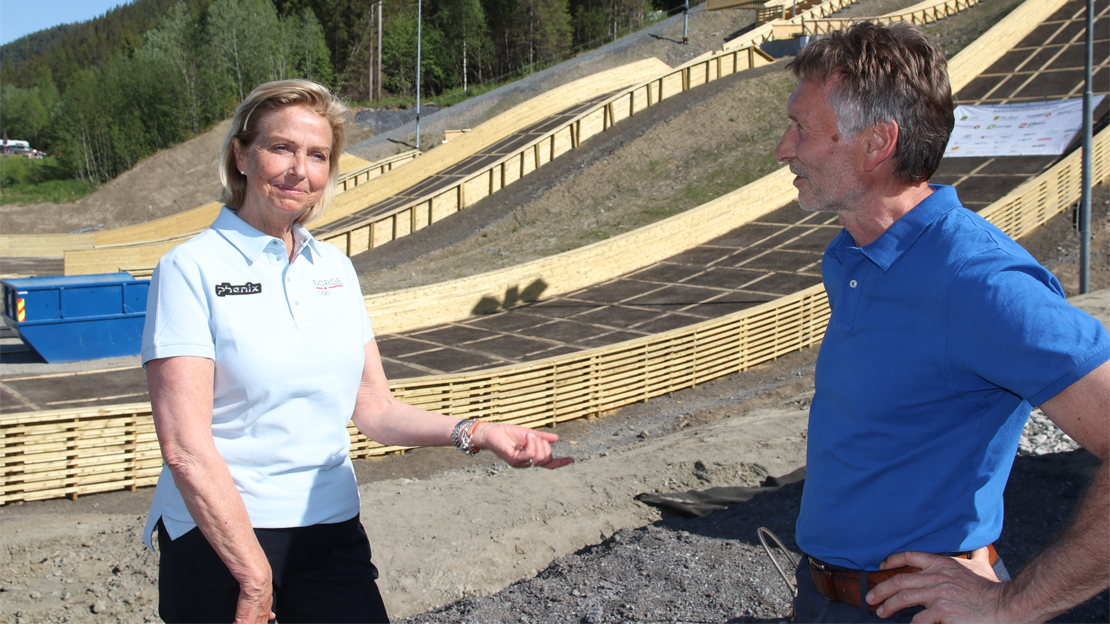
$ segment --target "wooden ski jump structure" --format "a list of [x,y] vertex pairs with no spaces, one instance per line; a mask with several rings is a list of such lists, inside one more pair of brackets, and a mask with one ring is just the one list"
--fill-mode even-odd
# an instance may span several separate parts
[[[747,310],[667,332],[581,352],[491,370],[399,380],[392,384],[397,397],[419,406],[455,416],[509,422],[538,427],[604,412],[743,370],[820,341],[829,317],[826,297],[820,285]],[[91,409],[47,411],[0,416],[3,456],[0,504],[153,485],[162,465],[148,402]],[[393,322],[392,332],[404,323],[390,319],[391,298],[417,302],[421,309],[442,310],[441,318],[421,317],[424,324],[457,319],[464,308],[457,301],[474,301],[488,289],[500,294],[505,285],[537,275],[580,273],[589,282],[608,278],[602,266],[614,263],[613,273],[631,270],[618,260],[660,246],[663,257],[697,244],[692,231],[710,230],[714,236],[793,200],[790,178],[781,171],[690,211],[624,235],[526,265],[445,284],[367,298],[377,327]],[[1080,193],[1080,157],[1077,151],[979,213],[1017,238],[1074,204]],[[967,83],[1059,7],[1066,0],[1029,0],[953,59],[950,64],[954,92]],[[721,77],[721,66],[736,71],[737,63],[715,54],[707,64],[694,63],[666,76],[640,83],[603,103],[594,124],[602,126],[665,94],[671,82],[691,83]],[[510,168],[524,162],[539,163],[561,143],[574,143],[570,124],[525,149]],[[1110,178],[1110,130],[1095,137],[1092,162],[1094,184]],[[366,457],[405,450],[373,443],[351,428],[353,457]],[[491,168],[475,177],[488,188]],[[570,279],[561,287],[572,288]]]

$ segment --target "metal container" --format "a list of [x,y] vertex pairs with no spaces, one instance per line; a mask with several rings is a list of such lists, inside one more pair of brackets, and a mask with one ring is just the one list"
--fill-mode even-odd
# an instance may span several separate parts
[[126,272],[76,276],[25,278],[0,281],[3,289],[3,318],[28,346],[50,363],[56,363],[134,355],[140,352],[149,280],[138,280]]

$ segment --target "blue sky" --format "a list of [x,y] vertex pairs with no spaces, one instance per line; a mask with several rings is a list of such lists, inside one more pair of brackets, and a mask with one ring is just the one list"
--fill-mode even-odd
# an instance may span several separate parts
[[129,4],[132,0],[0,0],[0,44],[5,44],[31,33],[61,24],[85,21],[98,16],[117,6]]

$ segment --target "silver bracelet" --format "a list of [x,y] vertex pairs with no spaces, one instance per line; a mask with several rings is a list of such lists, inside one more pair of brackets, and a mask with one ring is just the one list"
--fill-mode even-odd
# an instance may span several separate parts
[[481,450],[474,446],[473,439],[480,421],[472,420],[464,420],[455,425],[452,436],[452,440],[456,449],[462,451],[471,456],[475,455]]
[[451,436],[452,445],[457,449],[460,449],[459,440],[459,433],[462,428],[470,421],[466,420],[461,420],[456,423],[453,429]]

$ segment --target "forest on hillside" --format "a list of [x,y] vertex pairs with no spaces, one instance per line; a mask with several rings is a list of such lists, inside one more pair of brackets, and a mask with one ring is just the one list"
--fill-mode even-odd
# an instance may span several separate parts
[[[58,157],[68,175],[93,183],[104,182],[133,167],[142,158],[201,133],[226,117],[255,85],[274,79],[302,77],[321,82],[354,102],[368,102],[371,54],[377,55],[378,10],[372,0],[134,0],[90,21],[59,26],[24,37],[0,48],[0,126],[10,139],[28,140],[35,147]],[[421,96],[428,98],[500,81],[544,67],[643,26],[650,13],[672,11],[678,0],[421,0]],[[381,0],[381,71],[383,96],[415,97],[418,0]]]

